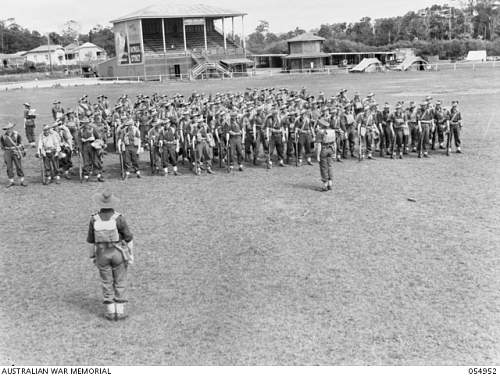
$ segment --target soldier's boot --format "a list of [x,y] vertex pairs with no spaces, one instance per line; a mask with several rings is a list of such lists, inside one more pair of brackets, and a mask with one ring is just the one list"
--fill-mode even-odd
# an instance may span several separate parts
[[85,176],[83,177],[85,182],[89,182],[89,176]]
[[163,169],[163,174],[164,176],[168,176],[168,168],[167,167]]
[[424,152],[423,157],[425,158],[429,158],[428,152]]
[[462,152],[460,147],[457,147],[456,153],[457,153],[461,154]]
[[257,158],[254,154],[253,161],[253,165],[257,165]]
[[24,177],[21,177],[20,180],[20,185],[24,187],[27,187],[27,185],[24,180]]
[[106,319],[111,320],[115,320],[116,318],[116,308],[115,303],[106,303],[105,306],[105,311],[104,315]]
[[379,155],[380,157],[384,157],[384,149],[382,146],[380,149],[380,154]]
[[267,169],[271,169],[272,167],[272,162],[270,159],[267,163]]
[[439,143],[439,149],[445,149],[444,144],[444,142],[440,142],[442,143]]
[[125,180],[127,180],[129,178],[130,174],[131,173],[127,171],[125,175]]
[[14,181],[13,179],[9,179],[9,183],[5,186],[8,188],[9,188],[15,185]]
[[328,182],[328,190],[332,190],[333,188],[333,182],[334,181],[330,180]]
[[285,165],[282,159],[280,159],[279,164],[281,167],[284,167]]
[[140,179],[141,178],[141,174],[139,170],[136,172],[136,177]]
[[60,183],[60,176],[56,176],[55,179],[55,183],[59,185]]
[[243,171],[243,165],[241,164],[239,164],[239,171]]
[[403,159],[403,153],[400,152],[399,157],[399,159]]
[[116,320],[122,320],[128,317],[127,313],[125,311],[125,303],[116,303]]
[[176,165],[174,168],[173,166],[173,172],[175,176],[181,175],[178,173],[178,169]]
[[35,148],[36,146],[35,142],[33,142],[29,144],[32,146],[30,147]]
[[230,165],[227,170],[228,173],[231,173],[232,172],[234,168],[233,165]]
[[322,192],[326,192],[330,190],[328,182],[324,182],[324,186],[321,189]]
[[306,159],[308,165],[313,165],[313,164],[310,157],[308,157],[307,160]]
[[104,182],[104,179],[101,174],[98,174],[97,176],[97,180],[100,182]]
[[298,162],[298,166],[302,166],[302,159],[299,158]]
[[372,154],[373,153],[369,152],[367,158],[371,160],[372,158],[373,160]]
[[396,155],[395,153],[392,153],[390,157],[391,159],[395,159]]
[[215,174],[209,165],[206,170],[208,174]]
[[71,179],[69,170],[68,170],[64,172],[64,178],[68,180],[69,180]]

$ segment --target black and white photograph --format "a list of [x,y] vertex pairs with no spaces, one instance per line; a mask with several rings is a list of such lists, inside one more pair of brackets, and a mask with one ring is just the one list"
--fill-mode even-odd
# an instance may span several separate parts
[[[378,367],[416,367],[424,374],[428,367],[458,367],[458,376],[500,374],[500,75],[500,0],[311,0],[244,1],[240,0],[109,0],[2,0],[0,6],[0,215],[0,374],[121,374],[106,367],[304,366],[359,367],[368,375]],[[51,370],[48,366],[80,366]]]

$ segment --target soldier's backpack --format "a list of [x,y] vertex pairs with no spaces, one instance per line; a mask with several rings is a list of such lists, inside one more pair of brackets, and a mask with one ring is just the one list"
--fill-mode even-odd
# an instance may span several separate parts
[[93,215],[94,223],[94,239],[95,243],[112,243],[119,242],[119,235],[116,221],[120,214],[121,213],[115,212],[108,221],[103,221],[99,214]]

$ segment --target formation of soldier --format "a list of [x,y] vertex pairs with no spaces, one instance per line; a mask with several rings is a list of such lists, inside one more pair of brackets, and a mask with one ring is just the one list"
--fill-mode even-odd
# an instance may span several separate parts
[[[91,103],[87,95],[80,98],[76,108],[64,110],[59,101],[54,101],[52,111],[53,123],[45,125],[37,143],[34,138],[36,113],[29,104],[25,103],[24,122],[27,140],[42,160],[42,180],[44,184],[52,182],[59,183],[61,176],[71,180],[74,154],[78,156],[78,168],[80,181],[88,181],[93,175],[102,183],[103,158],[110,151],[118,152],[122,178],[126,179],[133,173],[140,179],[139,154],[148,150],[151,173],[155,175],[179,175],[178,163],[187,164],[194,174],[214,174],[214,164],[231,172],[236,168],[241,172],[246,164],[260,165],[262,161],[269,170],[276,164],[313,165],[313,156],[319,162],[325,192],[332,187],[331,163],[351,158],[372,160],[376,151],[382,157],[403,159],[406,154],[415,153],[418,158],[429,158],[429,150],[442,149],[449,155],[453,145],[460,154],[462,120],[457,101],[453,101],[449,109],[428,97],[419,104],[398,102],[392,111],[389,103],[379,106],[372,92],[363,99],[358,92],[350,99],[345,88],[330,98],[321,92],[316,96],[309,94],[305,88],[299,91],[272,88],[260,89],[248,89],[242,93],[217,93],[213,95],[194,93],[188,97],[178,94],[171,96],[155,94],[148,96],[139,94],[134,101],[126,95],[121,96],[113,106],[105,95],[98,96],[96,103]],[[0,140],[1,146],[5,153],[10,187],[14,184],[13,166],[18,168],[17,173],[23,186],[21,159],[24,152],[20,134],[9,124]]]

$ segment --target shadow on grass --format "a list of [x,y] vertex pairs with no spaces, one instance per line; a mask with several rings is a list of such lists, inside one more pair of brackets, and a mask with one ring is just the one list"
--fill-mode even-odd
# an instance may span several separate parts
[[74,292],[64,298],[64,302],[70,305],[77,311],[81,314],[87,315],[85,314],[99,315],[102,311],[102,301],[97,297],[93,296],[89,296],[89,292]]

